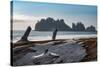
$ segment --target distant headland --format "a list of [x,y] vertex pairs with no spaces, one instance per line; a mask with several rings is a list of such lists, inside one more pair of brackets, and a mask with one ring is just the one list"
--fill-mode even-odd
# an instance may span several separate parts
[[66,24],[65,25],[64,19],[60,19],[54,20],[53,18],[49,17],[45,19],[42,19],[36,23],[35,27],[35,31],[51,31],[55,29],[59,30],[60,31],[81,31],[92,32],[96,32],[96,30],[94,26],[93,25],[89,26],[86,28],[82,22],[79,22],[75,24],[76,23],[72,23],[72,28]]

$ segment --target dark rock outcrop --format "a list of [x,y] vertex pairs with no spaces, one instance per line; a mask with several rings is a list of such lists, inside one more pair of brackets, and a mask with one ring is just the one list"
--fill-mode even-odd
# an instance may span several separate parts
[[92,26],[87,27],[86,30],[86,31],[93,32],[91,31],[96,31],[95,27],[91,25]]
[[72,24],[72,28],[66,24],[65,25],[64,19],[60,19],[54,20],[53,18],[49,17],[46,19],[42,19],[36,23],[35,27],[35,31],[54,31],[52,30],[57,29],[59,31],[83,31],[92,32],[96,32],[96,30],[94,26],[92,26],[85,28],[85,25],[81,22],[75,23],[77,24],[73,23]]
[[63,19],[58,20],[60,19],[56,20],[54,20],[54,19],[49,17],[46,19],[42,19],[39,21],[38,22],[35,26],[35,30],[38,31],[51,31],[55,29],[57,29],[59,31],[70,31],[72,29],[66,24],[65,23]]
[[75,31],[85,31],[85,27],[83,23],[82,25],[82,22],[78,22],[77,24],[72,23],[72,30]]

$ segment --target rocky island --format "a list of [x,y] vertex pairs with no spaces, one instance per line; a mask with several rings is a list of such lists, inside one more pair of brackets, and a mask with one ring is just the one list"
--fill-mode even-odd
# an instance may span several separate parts
[[75,24],[76,23],[72,23],[72,28],[65,23],[64,19],[60,19],[54,20],[53,18],[49,17],[45,19],[42,19],[36,23],[35,27],[35,31],[54,31],[52,30],[57,29],[59,31],[83,31],[92,32],[96,32],[96,30],[94,26],[92,25],[86,28],[83,23],[82,25],[82,22],[78,22]]

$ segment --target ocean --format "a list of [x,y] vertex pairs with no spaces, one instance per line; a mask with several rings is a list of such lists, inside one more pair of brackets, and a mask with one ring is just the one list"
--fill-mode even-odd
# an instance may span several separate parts
[[[67,39],[80,38],[87,38],[92,37],[90,38],[94,37],[93,38],[96,37],[97,37],[97,32],[82,32],[68,31],[58,31],[57,34],[56,39]],[[29,35],[28,40],[33,41],[46,40],[51,40],[52,38],[53,31],[36,31],[32,30]],[[17,42],[19,39],[20,41],[20,39],[23,35],[25,31],[23,30],[14,30],[12,36],[13,34],[13,41],[11,42]]]

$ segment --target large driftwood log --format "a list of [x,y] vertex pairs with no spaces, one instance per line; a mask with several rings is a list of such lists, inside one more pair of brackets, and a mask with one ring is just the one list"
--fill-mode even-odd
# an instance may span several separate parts
[[28,27],[21,39],[18,41],[28,41],[28,37],[30,32],[31,32],[31,27],[29,25]]
[[55,45],[56,46],[49,45],[45,44],[47,45],[40,44],[42,45],[38,45],[34,47],[31,47],[31,49],[35,49],[37,51],[35,52],[27,52],[29,53],[24,52],[26,53],[23,57],[19,59],[14,62],[14,65],[18,66],[21,65],[19,66],[24,65],[30,65],[45,64],[49,64],[53,63],[51,64],[60,63],[68,63],[75,62],[79,62],[87,55],[85,47],[84,49],[81,44],[73,43],[61,43],[63,44]]
[[53,33],[52,40],[55,40],[56,39],[57,31],[59,30],[55,29]]

